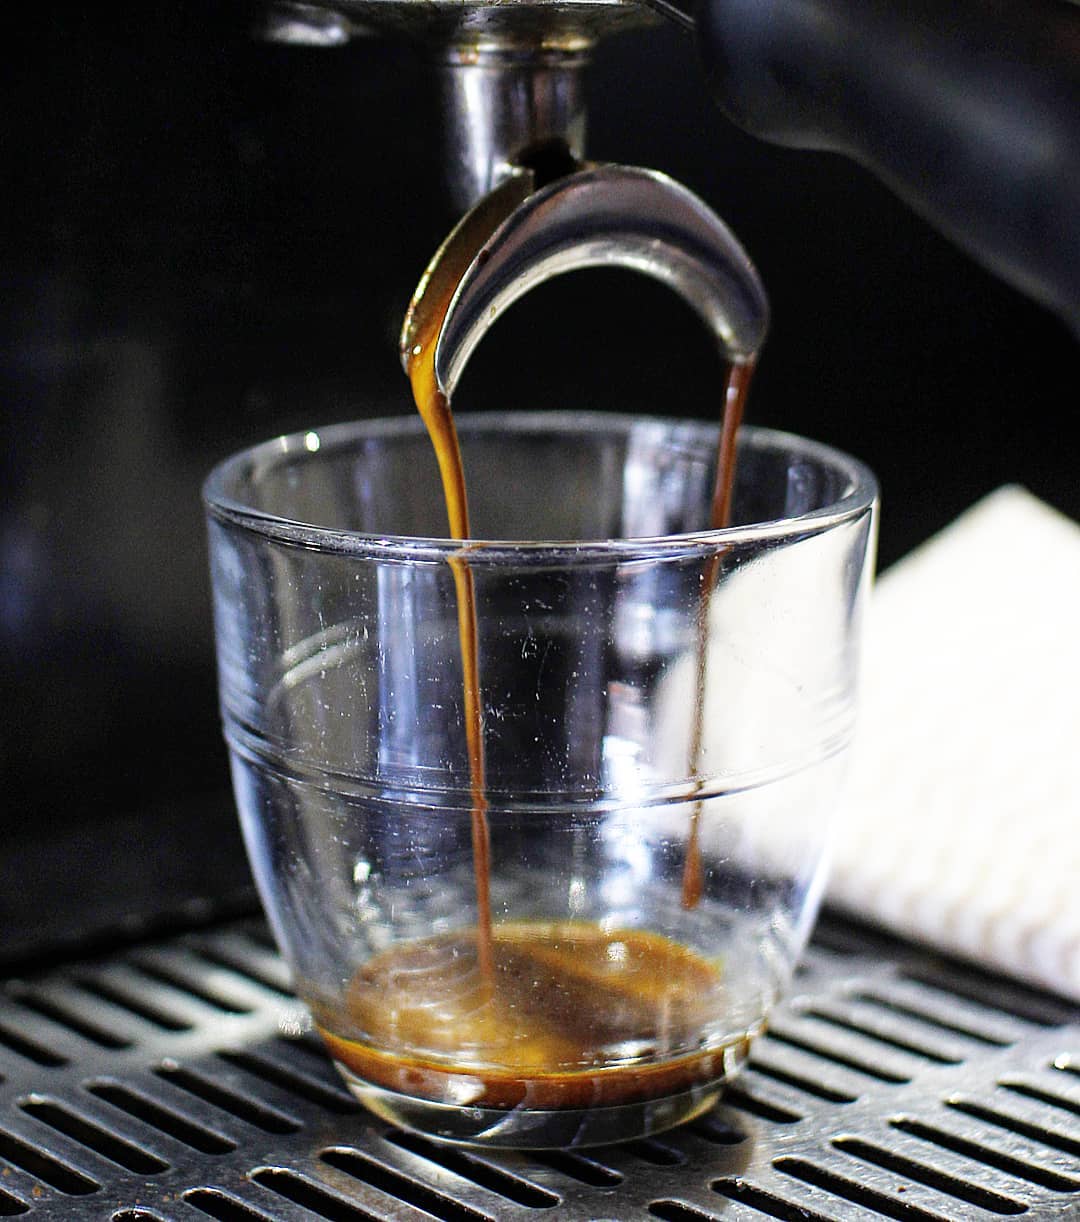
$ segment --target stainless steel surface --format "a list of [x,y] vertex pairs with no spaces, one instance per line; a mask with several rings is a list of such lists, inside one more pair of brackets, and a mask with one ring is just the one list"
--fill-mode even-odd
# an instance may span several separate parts
[[681,7],[672,0],[645,0],[649,7],[662,16],[673,22],[685,30],[693,31],[697,28],[694,13],[695,6],[692,1],[688,3],[686,8]]
[[363,34],[401,35],[427,47],[435,63],[443,141],[441,162],[451,204],[463,212],[503,180],[523,153],[545,142],[560,140],[577,160],[584,156],[585,124],[584,74],[590,50],[600,35],[657,21],[656,12],[636,0],[338,0],[325,4],[279,0],[262,10],[256,32],[268,41],[316,47],[335,47]]
[[0,999],[0,1216],[142,1222],[207,1218],[252,1222],[333,1219],[647,1219],[693,1222],[703,1219],[954,1222],[1021,1214],[1036,1220],[1080,1218],[1080,1008],[836,922],[825,924],[805,960],[794,998],[780,1009],[742,1077],[711,1116],[656,1139],[584,1153],[513,1157],[443,1146],[390,1129],[363,1113],[338,1081],[287,991],[284,969],[260,925],[244,922],[5,982]]
[[332,26],[346,37],[366,33],[398,34],[432,45],[490,46],[571,47],[590,44],[601,34],[658,21],[656,14],[640,0],[332,0],[328,3],[295,3],[290,0],[278,0],[264,9],[256,31],[269,40],[327,46],[318,32]]
[[[475,347],[505,309],[536,285],[564,272],[600,266],[629,268],[661,281],[681,296],[703,319],[730,360],[747,361],[762,345],[768,323],[768,302],[756,270],[730,231],[696,196],[670,178],[651,170],[600,164],[564,177],[529,196],[512,212],[463,274],[440,327],[435,355],[435,377],[447,397],[452,398],[456,383]],[[401,346],[406,363],[410,352],[413,301]],[[442,260],[453,268],[459,262],[453,252],[446,252]]]
[[578,161],[584,154],[586,123],[584,77],[588,59],[588,48],[544,48],[523,51],[512,47],[461,48],[451,45],[438,58],[437,67],[444,152],[443,169],[451,202],[463,212],[508,176],[524,150],[558,139]]
[[367,32],[363,26],[350,20],[344,14],[317,4],[298,3],[282,0],[266,7],[259,16],[255,31],[256,35],[266,41],[296,46],[333,47],[345,45],[352,37],[361,36]]

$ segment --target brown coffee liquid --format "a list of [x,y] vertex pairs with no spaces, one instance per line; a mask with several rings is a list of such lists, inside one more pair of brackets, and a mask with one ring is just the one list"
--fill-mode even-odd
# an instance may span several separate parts
[[[463,550],[450,558],[457,599],[459,645],[463,674],[464,711],[471,794],[471,833],[477,907],[477,946],[481,975],[488,980],[492,974],[492,945],[490,895],[490,839],[486,813],[484,746],[478,663],[478,638],[473,574]],[[407,368],[416,406],[425,424],[434,449],[442,481],[451,537],[466,542],[470,536],[466,486],[458,439],[449,401],[439,388],[434,367],[435,345],[453,291],[439,296],[431,315],[417,326]]]
[[[335,1058],[364,1081],[412,1096],[476,1106],[562,1108],[618,1104],[671,1094],[720,1077],[731,1046],[695,1052],[712,1016],[722,1012],[717,968],[663,936],[637,930],[605,931],[591,924],[491,923],[490,860],[474,582],[465,547],[450,559],[456,589],[471,797],[471,821],[477,928],[398,945],[371,960],[351,983],[345,1017],[315,1014],[317,1022]],[[425,296],[423,316],[414,317],[408,371],[415,402],[433,443],[443,487],[451,536],[464,542],[470,537],[466,487],[460,448],[449,402],[439,389],[434,367],[435,346],[453,292],[466,266],[440,269],[439,291]],[[728,522],[735,465],[735,442],[752,370],[750,362],[730,366],[709,526],[718,529]],[[721,554],[705,565],[698,613],[695,688],[689,767],[698,776],[703,732],[708,614]],[[699,802],[692,811],[682,889],[683,906],[693,908],[703,893]]]
[[485,979],[476,933],[468,929],[394,947],[369,961],[350,984],[344,1026],[356,1035],[343,1038],[340,1014],[325,1020],[316,1007],[315,1016],[334,1058],[364,1081],[406,1095],[464,1106],[562,1108],[609,1106],[672,1094],[723,1076],[724,1060],[744,1038],[701,1052],[702,1034],[723,1010],[719,972],[696,954],[659,935],[634,929],[606,931],[592,923],[499,922],[492,931],[490,979]]
[[[709,524],[710,529],[721,529],[729,524],[734,484],[737,437],[754,369],[754,361],[731,363],[728,372]],[[713,591],[724,552],[718,549],[705,566],[697,611],[694,701],[691,725],[688,764],[691,775],[700,786],[701,758],[703,740],[707,673],[708,625]],[[692,810],[682,882],[682,905],[688,909],[694,908],[700,900],[704,884],[704,872],[700,846],[701,801],[696,801]]]

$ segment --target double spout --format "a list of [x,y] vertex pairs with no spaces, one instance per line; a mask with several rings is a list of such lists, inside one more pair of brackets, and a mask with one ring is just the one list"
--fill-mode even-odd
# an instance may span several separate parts
[[461,211],[508,176],[527,149],[558,141],[578,160],[584,152],[583,76],[590,49],[601,34],[655,20],[657,10],[693,30],[715,97],[728,117],[753,134],[790,146],[838,151],[862,163],[941,231],[999,276],[1052,309],[1080,332],[1080,48],[1080,4],[1068,0],[846,0],[562,0],[329,0],[315,4],[277,4],[267,16],[266,33],[275,39],[332,45],[362,30],[402,33],[430,47],[439,77],[445,127],[445,159],[452,199]]

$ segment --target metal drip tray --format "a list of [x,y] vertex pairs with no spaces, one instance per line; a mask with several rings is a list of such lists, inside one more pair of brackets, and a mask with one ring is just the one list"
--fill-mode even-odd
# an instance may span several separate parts
[[596,1151],[510,1156],[442,1146],[386,1127],[359,1109],[336,1076],[288,992],[287,975],[261,924],[240,922],[3,983],[0,998],[0,1216],[140,1222],[208,1218],[231,1222],[436,1218],[456,1222],[490,1219],[743,1219],[947,1221],[1024,1214],[1031,1218],[1080,1218],[1080,1008],[836,921],[825,921],[801,969],[798,994],[778,1012],[743,1075],[711,1116],[662,1137]]

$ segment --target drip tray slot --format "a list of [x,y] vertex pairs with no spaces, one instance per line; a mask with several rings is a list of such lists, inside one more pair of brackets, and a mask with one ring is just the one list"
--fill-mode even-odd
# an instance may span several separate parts
[[573,1219],[749,1220],[947,1222],[1024,1215],[1030,1219],[1080,1219],[1080,1007],[833,918],[825,918],[799,972],[795,994],[777,1013],[744,1072],[712,1113],[673,1133],[596,1151],[509,1155],[445,1146],[388,1128],[359,1108],[333,1070],[287,987],[286,973],[261,922],[236,922],[0,984],[0,1216],[114,1222],[297,1222],[301,1219],[474,1222],[551,1217]]

